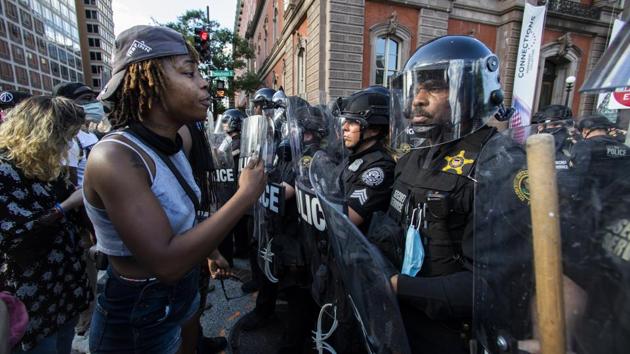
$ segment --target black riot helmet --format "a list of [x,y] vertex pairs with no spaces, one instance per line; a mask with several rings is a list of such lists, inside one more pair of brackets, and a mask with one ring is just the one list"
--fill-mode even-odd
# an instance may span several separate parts
[[285,90],[280,89],[274,93],[272,97],[272,101],[274,104],[274,108],[286,108],[287,101],[287,97],[284,91]]
[[389,92],[368,88],[357,92],[343,100],[343,104],[341,108],[340,117],[343,119],[358,122],[363,130],[369,127],[384,126],[389,126]]
[[483,42],[468,36],[444,36],[435,39],[419,47],[406,63],[402,71],[391,79],[390,92],[391,101],[390,122],[393,148],[403,154],[411,149],[447,143],[464,137],[483,127],[498,110],[503,100],[499,77],[499,59]]
[[389,96],[389,89],[381,85],[371,85],[364,89],[366,91],[375,92],[387,95]]
[[255,92],[254,97],[252,101],[253,106],[252,108],[259,106],[264,110],[269,109],[274,109],[273,95],[277,92],[270,88],[261,88]]
[[581,132],[584,129],[594,130],[599,129],[608,130],[614,128],[615,126],[609,119],[602,115],[594,115],[590,116],[587,116],[580,119],[578,123],[578,128]]
[[242,121],[245,119],[245,115],[240,111],[236,109],[227,109],[223,114],[222,121],[227,124],[226,133],[241,132]]
[[562,105],[550,105],[541,109],[535,114],[532,116],[531,123],[534,124],[540,124],[570,119],[573,115],[571,109],[566,106]]

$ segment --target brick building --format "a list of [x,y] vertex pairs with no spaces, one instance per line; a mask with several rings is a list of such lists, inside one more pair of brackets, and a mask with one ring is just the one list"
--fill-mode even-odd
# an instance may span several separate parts
[[[512,87],[525,0],[388,0],[384,1],[364,0],[238,0],[234,31],[247,39],[255,50],[256,58],[249,63],[249,69],[257,73],[268,87],[276,88],[283,86],[288,95],[304,95],[315,102],[321,89],[332,97],[343,96],[372,84],[387,84],[387,77],[401,69],[405,62],[417,47],[435,37],[450,34],[470,35],[480,39],[501,58],[501,74],[508,106],[511,101]],[[540,106],[565,102],[565,78],[572,75],[577,77],[575,86],[579,88],[601,55],[607,43],[612,21],[623,10],[624,0],[549,0],[541,50],[541,57],[534,106],[534,112]],[[583,95],[573,90],[569,102],[575,112],[591,112],[596,97]],[[245,96],[241,94],[236,97],[237,106],[242,106],[247,102]]]

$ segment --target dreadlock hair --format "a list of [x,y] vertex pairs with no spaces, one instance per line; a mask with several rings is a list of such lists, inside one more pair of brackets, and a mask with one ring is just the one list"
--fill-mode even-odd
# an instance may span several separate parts
[[[135,63],[129,65],[121,86],[114,95],[112,111],[109,117],[113,129],[121,128],[132,122],[142,122],[145,114],[157,103],[161,104],[164,109],[165,107],[162,97],[167,91],[167,81],[163,64],[167,60],[173,62],[174,56],[161,58],[151,59]],[[192,60],[199,63],[200,57],[196,50],[186,41],[187,48]]]

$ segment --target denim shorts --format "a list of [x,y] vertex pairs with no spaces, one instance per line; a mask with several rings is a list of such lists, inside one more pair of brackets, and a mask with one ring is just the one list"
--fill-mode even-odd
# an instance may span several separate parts
[[176,283],[168,285],[155,280],[150,280],[138,282],[126,280],[115,274],[110,267],[107,272],[109,276],[103,290],[97,297],[91,325],[89,343],[90,350],[92,354],[103,353],[136,354],[141,353],[172,354],[177,352],[181,344],[181,326],[193,317],[199,308],[199,293],[198,288],[199,268],[197,267]]

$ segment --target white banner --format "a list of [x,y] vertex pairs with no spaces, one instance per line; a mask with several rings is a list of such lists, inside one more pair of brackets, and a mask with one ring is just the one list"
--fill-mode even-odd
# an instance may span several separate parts
[[512,105],[515,110],[514,114],[510,121],[510,127],[521,127],[530,125],[533,104],[538,73],[538,67],[540,56],[540,50],[542,39],[542,32],[545,20],[546,6],[534,6],[526,3],[523,18],[521,33],[517,56],[513,92]]
[[[628,88],[624,89],[626,90],[620,89],[616,90],[623,92],[621,93],[615,92],[615,94],[609,93],[600,94],[598,97],[598,101],[597,108],[603,103],[606,98],[609,98],[608,103],[608,109],[630,109],[630,92]],[[608,44],[608,47],[612,41],[613,41],[625,23],[623,20],[615,19],[612,29],[611,34]]]

